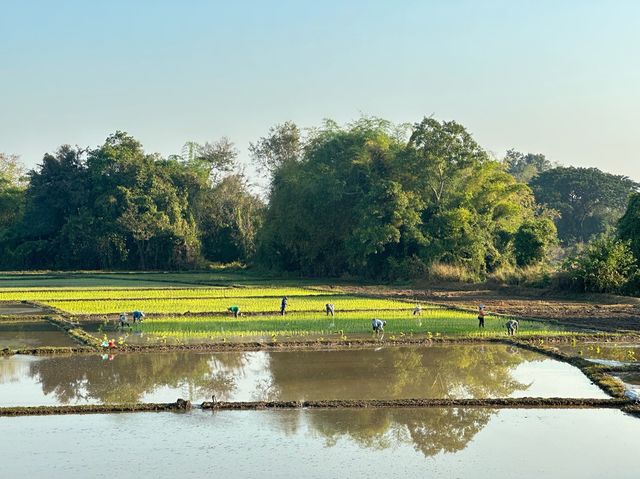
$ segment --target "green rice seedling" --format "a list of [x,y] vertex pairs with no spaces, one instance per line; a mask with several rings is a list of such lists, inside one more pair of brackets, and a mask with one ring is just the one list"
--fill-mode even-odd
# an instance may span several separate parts
[[0,301],[61,301],[82,300],[89,301],[139,299],[184,299],[207,298],[238,298],[261,297],[304,296],[318,296],[327,295],[325,291],[291,287],[283,288],[273,287],[257,288],[253,287],[243,288],[213,288],[206,288],[130,289],[76,289],[36,290],[0,290]]
[[[250,336],[297,336],[315,334],[320,336],[333,335],[344,337],[361,334],[370,335],[370,324],[371,312],[357,312],[336,316],[331,322],[319,315],[309,316],[302,313],[291,315],[283,319],[279,316],[234,318],[216,317],[171,317],[150,318],[137,327],[149,334],[174,336],[188,338],[199,338],[216,337],[221,335],[245,337]],[[443,310],[443,317],[431,317],[428,327],[419,327],[415,319],[410,313],[394,311],[375,312],[375,317],[388,321],[385,330],[390,336],[405,337],[407,333],[420,335],[428,339],[445,336],[494,337],[506,337],[503,319],[487,318],[484,330],[478,330],[474,314]],[[536,335],[560,335],[573,333],[559,329],[549,329],[549,325],[538,322],[521,321],[519,335],[523,336]]]
[[[180,299],[156,299],[124,300],[112,299],[100,301],[44,301],[43,303],[72,314],[114,314],[124,311],[132,311],[138,309],[148,313],[177,313],[181,314],[192,313],[224,313],[231,304],[238,306],[243,314],[254,314],[275,313],[279,310],[280,302],[279,297],[237,297],[235,298],[202,298]],[[342,311],[375,310],[410,310],[411,304],[395,300],[343,296],[290,296],[287,311],[292,312],[324,311],[326,303],[335,303],[337,317]]]

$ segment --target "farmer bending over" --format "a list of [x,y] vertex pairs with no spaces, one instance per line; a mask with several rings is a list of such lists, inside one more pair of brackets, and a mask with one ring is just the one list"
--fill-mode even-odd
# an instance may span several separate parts
[[327,316],[330,315],[333,317],[335,312],[334,305],[331,303],[327,303],[325,306],[326,314]]
[[421,315],[422,309],[421,305],[420,304],[416,304],[414,309],[413,310],[413,315]]
[[124,312],[120,314],[119,319],[119,326],[120,328],[124,328],[125,326],[129,327],[130,326],[128,322],[127,316],[125,312]]
[[287,296],[283,297],[281,301],[280,313],[283,317],[285,315],[286,311],[288,298],[286,297]]
[[517,320],[513,319],[510,319],[506,324],[507,332],[510,336],[515,334],[518,332],[519,324]]
[[384,333],[384,326],[386,325],[386,321],[385,321],[375,318],[373,319],[372,320],[372,329],[377,337],[380,333]]
[[479,321],[479,328],[484,328],[485,326],[485,316],[484,305],[481,304],[479,307],[478,319]]
[[133,321],[134,323],[139,322],[137,323],[141,322],[143,317],[145,316],[143,312],[138,310],[137,310],[132,313]]
[[229,309],[227,310],[234,314],[234,318],[238,318],[240,315],[240,309],[237,305],[233,305],[228,308]]

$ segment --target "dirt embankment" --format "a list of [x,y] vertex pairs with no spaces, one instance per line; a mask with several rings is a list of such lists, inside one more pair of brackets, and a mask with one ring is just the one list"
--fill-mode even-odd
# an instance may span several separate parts
[[349,293],[374,295],[383,297],[426,302],[476,311],[479,304],[484,304],[489,312],[520,317],[551,321],[569,326],[615,332],[624,331],[640,331],[640,298],[600,294],[564,294],[542,289],[514,287],[490,287],[474,285],[457,285],[417,288],[404,288],[388,286],[340,286],[341,290]]
[[[193,408],[208,410],[272,410],[295,409],[363,409],[400,408],[431,408],[454,407],[503,409],[508,408],[564,409],[587,408],[617,408],[636,413],[637,408],[632,401],[623,398],[603,399],[546,398],[491,398],[487,399],[408,399],[386,400],[333,400],[231,402],[217,401],[205,402]],[[91,414],[145,412],[187,411],[192,409],[191,402],[179,398],[175,403],[146,403],[60,406],[0,407],[0,416],[22,416],[76,414]]]

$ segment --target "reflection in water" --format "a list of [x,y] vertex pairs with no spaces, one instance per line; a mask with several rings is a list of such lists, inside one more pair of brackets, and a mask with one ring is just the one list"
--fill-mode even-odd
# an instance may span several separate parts
[[172,396],[174,401],[177,394],[189,398],[205,397],[210,398],[214,393],[217,397],[226,398],[235,388],[235,378],[242,373],[244,362],[244,354],[220,354],[213,357],[209,354],[195,354],[187,352],[170,352],[159,354],[125,354],[112,356],[105,359],[101,356],[77,356],[46,358],[32,363],[30,375],[38,378],[45,395],[54,394],[61,403],[96,402],[106,403],[129,402],[140,402],[144,395],[163,388],[168,388],[174,391]]
[[326,446],[335,446],[339,440],[346,439],[368,449],[382,450],[402,444],[411,445],[426,456],[432,456],[443,452],[453,453],[464,449],[468,443],[489,421],[496,410],[480,408],[427,408],[423,409],[401,409],[359,410],[355,415],[353,410],[318,411],[308,417],[308,427],[315,435],[324,438]]
[[[180,397],[196,402],[210,400],[214,394],[218,400],[246,401],[255,400],[458,398],[478,398],[523,396],[602,397],[602,393],[585,378],[579,370],[528,351],[515,349],[502,345],[443,345],[430,347],[392,347],[375,350],[248,352],[211,353],[179,352],[53,357],[35,357],[16,356],[2,359],[4,368],[0,370],[0,404],[5,405],[22,405],[137,402],[168,402]],[[12,388],[7,388],[5,377],[21,377],[20,383]],[[23,364],[16,370],[14,363]]]
[[[142,414],[114,414],[38,417],[0,418],[0,448],[3,452],[2,473],[7,476],[85,478],[117,476],[122,479],[146,477],[205,477],[214,472],[215,477],[293,477],[297,479],[324,477],[451,477],[540,479],[546,477],[579,478],[601,477],[634,478],[638,477],[635,438],[640,432],[640,421],[616,410],[602,409],[565,410],[437,410],[389,410],[379,414],[374,411],[234,411]],[[342,434],[347,427],[352,433]]]
[[513,379],[513,369],[524,361],[539,361],[542,357],[533,352],[518,350],[502,345],[450,345],[448,346],[387,348],[380,350],[364,350],[328,351],[307,351],[283,352],[269,355],[269,367],[272,377],[272,399],[354,399],[373,398],[386,399],[409,398],[426,398],[505,397],[511,395],[514,391],[526,389],[527,385]]
[[611,361],[615,361],[625,363],[635,363],[640,361],[640,345],[635,343],[586,342],[574,342],[572,343],[558,345],[558,349],[568,354],[572,355],[581,356],[587,359]]

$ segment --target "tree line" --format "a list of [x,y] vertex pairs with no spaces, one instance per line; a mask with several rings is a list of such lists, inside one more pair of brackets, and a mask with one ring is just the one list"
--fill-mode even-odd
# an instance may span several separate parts
[[639,185],[626,177],[608,174],[594,168],[563,167],[553,164],[542,155],[509,150],[503,159],[494,158],[458,123],[425,118],[413,124],[399,125],[377,118],[364,118],[343,126],[328,120],[315,129],[303,130],[293,123],[278,124],[249,147],[251,158],[269,183],[266,195],[255,195],[239,165],[236,147],[226,138],[206,144],[188,143],[179,153],[167,157],[146,153],[139,142],[126,133],[116,132],[96,149],[61,146],[54,154],[45,154],[39,166],[23,175],[16,157],[0,155],[0,267],[4,269],[177,269],[200,268],[210,262],[239,262],[308,275],[337,276],[351,275],[385,279],[424,276],[434,264],[456,265],[478,279],[506,267],[524,268],[543,263],[561,248],[570,248],[606,234],[618,241],[636,240],[637,217],[632,217]]

